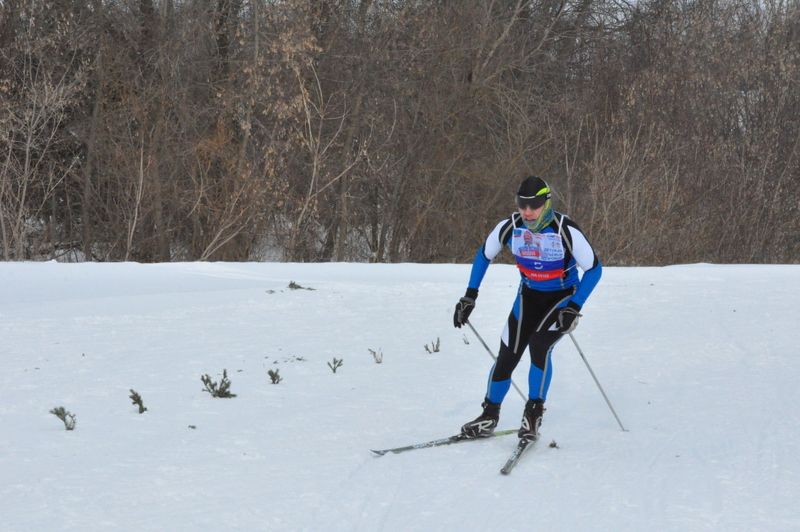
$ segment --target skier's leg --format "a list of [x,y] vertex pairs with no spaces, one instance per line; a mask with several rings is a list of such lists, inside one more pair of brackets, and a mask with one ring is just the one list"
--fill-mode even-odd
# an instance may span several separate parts
[[490,435],[494,430],[499,420],[499,413],[501,404],[511,386],[511,374],[521,358],[522,353],[527,346],[526,342],[518,340],[521,330],[521,305],[520,296],[518,295],[507,321],[503,334],[497,360],[490,370],[485,398],[482,404],[483,412],[478,417],[462,426],[461,431],[467,437],[485,437]]
[[540,314],[537,326],[528,338],[528,345],[531,361],[528,379],[529,387],[529,399],[526,403],[519,432],[519,438],[536,439],[538,432],[545,409],[544,404],[546,399],[553,373],[552,364],[552,351],[554,346],[562,336],[555,328],[555,310],[559,305],[563,305],[565,298],[569,296],[569,292],[552,293],[549,301],[545,299],[540,299],[538,309]]
[[551,355],[553,347],[563,335],[559,332],[556,324],[557,316],[557,309],[565,305],[567,299],[575,290],[569,289],[548,294],[549,297],[538,297],[535,311],[530,314],[537,313],[538,323],[527,338],[531,364],[529,374],[529,400],[546,400],[547,394],[552,376],[552,364]]
[[548,391],[552,377],[552,351],[554,346],[562,336],[559,332],[552,331],[535,332],[531,337],[529,343],[529,349],[531,357],[531,364],[529,374],[529,399],[533,400],[537,399],[546,400]]
[[509,316],[502,335],[497,360],[490,371],[486,394],[486,401],[500,405],[511,387],[511,375],[518,364],[524,351],[527,347],[527,342],[524,341],[528,334],[522,303],[521,296],[518,294]]

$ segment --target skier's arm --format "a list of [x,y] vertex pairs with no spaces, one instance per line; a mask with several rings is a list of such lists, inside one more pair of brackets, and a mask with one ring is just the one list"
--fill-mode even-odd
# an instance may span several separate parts
[[509,232],[508,229],[511,224],[511,220],[507,219],[499,223],[489,235],[484,243],[475,255],[473,262],[468,286],[468,290],[473,289],[477,292],[489,266],[494,258],[499,254],[503,246],[503,241]]
[[583,274],[574,295],[569,300],[581,308],[599,281],[602,275],[602,265],[588,240],[580,229],[572,225],[568,225],[567,229],[570,233],[572,245],[572,253],[577,265],[583,270]]
[[459,328],[466,323],[470,314],[474,308],[480,285],[491,262],[502,249],[504,242],[508,240],[513,224],[513,217],[499,223],[490,234],[475,256],[467,289],[465,294],[456,305],[453,319],[455,327]]

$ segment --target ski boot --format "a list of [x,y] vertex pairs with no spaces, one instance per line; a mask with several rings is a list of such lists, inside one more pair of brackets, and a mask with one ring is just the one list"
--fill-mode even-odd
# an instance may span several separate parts
[[522,419],[521,426],[518,433],[519,438],[524,439],[534,440],[538,438],[539,428],[541,424],[544,411],[544,401],[541,399],[530,399],[526,403]]
[[461,434],[468,439],[490,437],[498,423],[499,419],[500,404],[495,404],[486,400],[482,403],[483,413],[475,419],[467,423],[461,427]]

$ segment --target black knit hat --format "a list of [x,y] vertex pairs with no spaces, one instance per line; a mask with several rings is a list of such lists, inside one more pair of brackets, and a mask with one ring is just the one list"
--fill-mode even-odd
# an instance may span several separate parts
[[542,178],[535,176],[528,176],[522,182],[518,190],[516,199],[518,207],[523,208],[526,206],[536,209],[543,205],[551,198],[552,194],[549,186]]

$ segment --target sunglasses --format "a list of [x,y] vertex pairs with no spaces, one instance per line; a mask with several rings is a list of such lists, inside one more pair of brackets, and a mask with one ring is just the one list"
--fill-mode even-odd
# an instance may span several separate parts
[[516,201],[518,208],[523,209],[529,207],[532,209],[537,209],[543,206],[550,198],[552,194],[548,191],[540,195],[530,197],[518,196],[516,197]]

